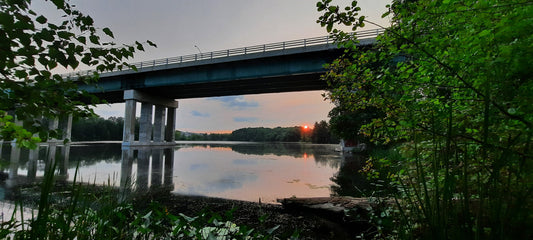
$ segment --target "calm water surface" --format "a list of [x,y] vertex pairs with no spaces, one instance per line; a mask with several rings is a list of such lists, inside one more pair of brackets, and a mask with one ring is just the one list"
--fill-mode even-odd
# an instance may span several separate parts
[[331,186],[336,185],[331,180],[339,171],[343,158],[340,154],[334,151],[335,145],[318,145],[294,143],[193,142],[178,142],[177,146],[170,148],[141,148],[121,149],[121,143],[75,144],[68,146],[41,146],[38,151],[18,150],[7,144],[2,145],[1,154],[0,198],[9,198],[10,191],[23,181],[38,181],[44,174],[44,170],[49,162],[50,155],[55,153],[58,169],[56,174],[58,179],[72,181],[79,163],[78,181],[100,184],[110,184],[118,187],[130,186],[133,181],[133,189],[142,191],[151,187],[161,186],[176,194],[199,195],[251,201],[273,202],[278,198],[295,197],[313,197],[328,196],[332,193]]

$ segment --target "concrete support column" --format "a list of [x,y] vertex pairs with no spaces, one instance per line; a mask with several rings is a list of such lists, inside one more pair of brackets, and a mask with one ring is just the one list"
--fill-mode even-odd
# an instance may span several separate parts
[[175,136],[176,108],[169,107],[168,109],[167,107],[167,122],[165,132],[165,141],[170,142],[174,142],[175,140]]
[[57,118],[52,118],[54,119],[49,119],[49,130],[57,130],[59,127],[59,119]]
[[35,180],[36,176],[37,168],[37,163],[39,155],[39,147],[35,148],[37,149],[30,149],[29,152],[29,157],[27,171],[27,176],[30,181],[31,181]]
[[137,167],[137,174],[135,183],[136,187],[136,191],[139,192],[144,193],[148,188],[148,181],[150,173],[150,159],[151,149],[149,148],[142,148],[138,150]]
[[133,99],[126,99],[125,104],[125,116],[124,120],[123,141],[123,145],[132,145],[135,139],[135,121],[136,105],[136,101]]
[[18,169],[20,160],[21,150],[16,144],[17,143],[12,143],[11,146],[10,165],[9,171],[9,175],[8,179],[10,179],[11,180],[16,178],[18,174]]
[[123,201],[131,191],[132,181],[132,167],[134,155],[134,150],[130,148],[127,148],[122,150],[121,171],[120,182],[120,186],[121,194],[119,197],[120,201]]
[[156,105],[155,110],[154,127],[153,138],[154,142],[162,142],[165,138],[164,134],[165,134],[166,107],[160,105]]
[[62,159],[61,165],[58,166],[60,175],[65,176],[67,180],[68,178],[68,171],[70,152],[70,143],[64,145],[61,151]]
[[72,125],[72,122],[73,116],[74,115],[70,114],[69,115],[65,117],[64,121],[63,130],[62,128],[63,135],[63,139],[61,140],[69,139],[67,140],[71,141]]
[[153,105],[149,103],[145,102],[142,102],[141,109],[140,124],[139,137],[139,141],[142,142],[150,142],[152,138],[152,117]]
[[[134,146],[165,145],[174,144],[175,114],[175,110],[178,106],[178,102],[173,99],[167,99],[152,95],[136,90],[126,90],[124,93],[124,98],[126,105],[123,141],[123,146]],[[141,117],[141,125],[139,142],[135,142],[134,132],[135,120],[135,106],[136,102],[142,102]],[[148,106],[155,105],[154,116],[154,121],[153,125],[150,125],[152,117],[151,107]],[[165,125],[165,120],[169,123],[168,130]],[[167,107],[169,110],[169,115],[167,120]],[[149,142],[152,137],[153,141]],[[151,126],[153,126],[153,130],[151,130]]]
[[172,191],[174,190],[173,178],[174,158],[174,149],[172,148],[168,148],[164,149],[164,160],[165,158],[164,167],[164,171],[163,184],[167,190]]
[[45,163],[45,171],[55,170],[56,169],[51,169],[54,167],[56,158],[57,145],[58,144],[53,142],[48,145],[48,156]]
[[150,188],[155,189],[156,189],[162,185],[163,163],[163,150],[161,149],[153,149],[152,154],[152,159],[151,164],[152,162],[151,181]]

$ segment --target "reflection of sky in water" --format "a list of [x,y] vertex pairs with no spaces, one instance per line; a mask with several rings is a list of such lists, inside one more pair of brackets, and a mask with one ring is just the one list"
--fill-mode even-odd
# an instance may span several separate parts
[[189,170],[193,171],[197,171],[204,170],[210,167],[208,166],[210,165],[203,163],[205,164],[194,164],[190,165]]
[[273,202],[278,198],[295,196],[302,197],[311,197],[330,196],[329,186],[333,184],[330,179],[338,170],[338,164],[323,164],[329,161],[340,161],[338,155],[332,154],[331,160],[326,158],[316,161],[314,154],[303,154],[287,151],[290,155],[260,154],[253,154],[249,151],[245,154],[233,151],[227,151],[227,148],[202,148],[201,147],[180,149],[175,152],[174,181],[175,188],[174,192],[184,194],[202,195],[227,198],[255,201],[261,198],[263,202]]
[[203,184],[199,184],[186,187],[185,193],[186,192],[193,195],[204,195],[208,193],[214,194],[224,192],[228,190],[235,189],[239,189],[243,187],[243,182],[253,181],[257,180],[257,176],[250,174],[245,174],[237,172],[233,172],[226,175],[220,177],[220,178],[213,181],[203,182]]
[[240,165],[251,165],[249,164],[253,165],[257,164],[257,161],[248,159],[235,159],[234,161],[233,159],[233,164]]
[[[333,184],[330,178],[337,173],[340,165],[340,157],[333,152],[334,145],[329,152],[324,146],[302,145],[234,144],[198,145],[181,145],[174,149],[173,168],[164,170],[163,163],[154,165],[163,168],[163,172],[171,170],[170,176],[174,193],[200,195],[254,201],[258,201],[259,197],[264,202],[273,202],[278,198],[295,196],[300,197],[313,197],[330,196],[329,186]],[[110,184],[116,186],[120,184],[121,174],[126,174],[138,179],[145,184],[152,184],[154,176],[162,179],[161,183],[165,182],[163,174],[153,175],[154,162],[147,160],[141,163],[139,159],[140,154],[136,154],[126,171],[121,163],[120,144],[116,144],[116,149],[107,149],[78,146],[75,151],[71,151],[70,159],[76,159],[62,166],[67,166],[68,180],[73,180],[76,169],[77,161],[82,161],[77,178],[87,182],[101,184]],[[18,175],[26,175],[28,171],[28,164],[26,159],[18,168]],[[43,176],[42,169],[38,169],[37,176]],[[2,157],[9,157],[3,152]],[[7,166],[3,171],[10,171]],[[318,151],[326,153],[317,155]]]

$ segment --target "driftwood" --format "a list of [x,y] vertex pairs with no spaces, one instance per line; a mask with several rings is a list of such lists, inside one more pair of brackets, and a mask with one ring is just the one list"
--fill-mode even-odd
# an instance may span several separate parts
[[306,212],[319,215],[333,221],[340,223],[368,222],[370,217],[369,213],[378,206],[378,204],[370,201],[366,198],[340,197],[318,197],[316,198],[292,198],[278,199],[277,201],[282,204],[287,211],[297,211]]

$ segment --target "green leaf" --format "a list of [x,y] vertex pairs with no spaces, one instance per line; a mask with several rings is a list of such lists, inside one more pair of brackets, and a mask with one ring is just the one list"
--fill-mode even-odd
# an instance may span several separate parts
[[157,47],[157,45],[151,41],[149,40],[147,40],[147,42],[150,46],[158,48]]
[[142,44],[138,42],[134,42],[136,43],[136,48],[141,51],[144,51],[144,48]]
[[86,44],[86,37],[82,36],[80,36],[75,39],[79,40],[77,41],[83,44]]
[[73,68],[71,69],[75,69],[79,66],[79,62],[75,57],[71,56],[68,59],[69,65]]
[[51,31],[47,29],[43,29],[40,33],[37,33],[41,35],[41,39],[45,40],[46,41],[50,42],[54,41],[54,37],[55,31]]
[[47,22],[47,18],[42,15],[38,17],[37,16],[36,20],[38,23],[43,24]]
[[104,33],[112,38],[114,38],[114,36],[112,32],[109,28],[105,27],[107,28],[103,28],[103,31]]
[[17,78],[22,79],[26,78],[28,75],[26,71],[22,70],[16,70],[15,75]]
[[479,37],[483,37],[488,35],[492,32],[490,30],[486,29],[484,30],[478,34]]
[[91,35],[89,38],[89,39],[91,43],[99,45],[100,44],[99,41],[99,37],[95,35]]
[[69,39],[73,36],[74,36],[74,34],[66,31],[60,31],[58,32],[57,33],[58,37],[60,37],[60,38],[68,40]]
[[49,69],[53,69],[58,66],[57,62],[53,61],[49,61],[48,64],[47,63]]

